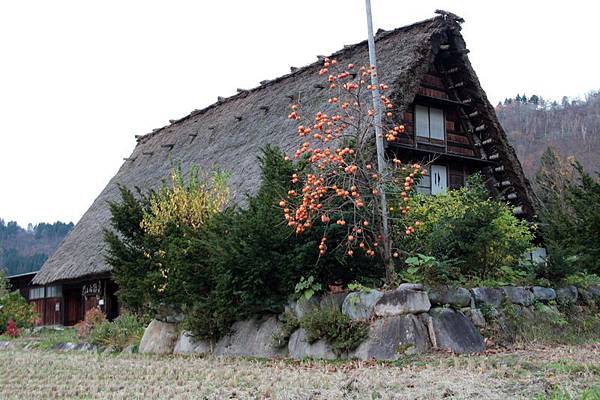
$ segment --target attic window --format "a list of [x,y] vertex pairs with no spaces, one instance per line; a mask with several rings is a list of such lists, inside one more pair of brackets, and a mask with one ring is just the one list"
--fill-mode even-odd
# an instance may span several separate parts
[[444,111],[436,108],[420,105],[415,105],[415,128],[417,137],[443,141],[445,138],[445,124]]

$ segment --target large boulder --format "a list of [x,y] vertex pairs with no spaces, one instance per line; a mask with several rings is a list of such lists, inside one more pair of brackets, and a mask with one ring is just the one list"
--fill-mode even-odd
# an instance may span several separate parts
[[429,311],[431,305],[427,294],[425,291],[399,288],[392,291],[386,292],[383,295],[376,304],[374,309],[375,315],[382,317],[394,316],[406,314],[415,314]]
[[424,290],[424,285],[419,283],[403,283],[398,286],[398,289],[421,290]]
[[463,310],[462,310],[464,315],[468,317],[473,323],[477,328],[485,328],[487,324],[484,316],[481,310],[476,308],[468,308]]
[[450,305],[460,307],[466,307],[470,305],[471,299],[471,294],[467,289],[459,287],[441,286],[437,287],[428,288],[428,296],[431,304],[436,305]]
[[556,294],[555,289],[538,286],[533,286],[532,288],[532,292],[535,300],[544,302],[551,301],[556,299]]
[[351,293],[346,296],[342,305],[342,312],[354,320],[365,320],[370,319],[374,312],[375,304],[383,297],[383,293],[377,290],[371,290],[367,292],[355,292]]
[[268,358],[287,355],[287,349],[283,349],[273,346],[273,335],[281,328],[282,324],[275,315],[258,319],[254,319],[236,322],[232,327],[232,332],[217,342],[214,349],[215,356],[247,356]]
[[331,308],[335,308],[341,310],[342,304],[343,306],[344,301],[348,294],[348,292],[341,292],[339,293],[333,293],[327,294],[322,297],[320,301],[320,308],[322,309]]
[[307,299],[303,297],[296,301],[291,302],[289,308],[298,319],[302,318],[307,314],[319,308],[320,306],[320,296],[312,296],[311,298]]
[[484,339],[469,318],[461,313],[448,308],[434,308],[429,313],[431,320],[429,325],[430,329],[430,337],[433,345],[438,348],[450,350],[456,353],[473,353],[485,351],[485,346]]
[[306,338],[306,333],[304,329],[297,329],[290,337],[288,345],[289,357],[296,359],[305,359],[307,358],[332,360],[338,358],[331,348],[323,338],[312,343],[309,343]]
[[145,330],[139,346],[139,353],[170,354],[173,352],[178,335],[178,329],[176,324],[164,322],[154,319],[151,322]]
[[578,296],[578,292],[576,286],[566,286],[556,290],[556,294],[558,302],[563,304],[572,303],[576,303]]
[[497,308],[500,306],[503,298],[504,293],[501,289],[493,288],[481,287],[471,289],[476,306],[485,305]]
[[591,296],[596,300],[600,299],[600,286],[596,285],[592,285],[587,288],[587,289]]
[[507,286],[502,288],[507,298],[511,303],[520,305],[525,306],[529,306],[533,304],[534,298],[532,291],[522,287]]
[[407,353],[419,353],[428,351],[431,347],[427,328],[423,322],[415,315],[409,314],[407,315],[397,316],[375,320],[371,325],[368,339],[363,342],[355,351],[350,354],[350,358],[356,358],[364,360],[370,359],[385,360],[394,360]]
[[211,342],[204,340],[197,340],[192,336],[190,332],[186,331],[182,331],[179,336],[176,342],[173,352],[175,354],[209,354],[212,349]]

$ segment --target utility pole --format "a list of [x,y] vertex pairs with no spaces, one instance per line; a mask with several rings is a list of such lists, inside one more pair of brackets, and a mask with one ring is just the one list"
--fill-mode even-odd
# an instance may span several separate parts
[[391,255],[391,246],[389,234],[387,202],[385,191],[381,181],[385,172],[386,164],[384,152],[385,152],[382,131],[382,116],[381,101],[376,56],[372,22],[371,8],[371,4],[370,0],[366,0],[366,8],[368,36],[369,61],[371,66],[375,68],[375,74],[371,74],[371,84],[376,88],[372,90],[373,104],[375,115],[374,124],[377,154],[379,178],[379,188],[381,208],[383,245],[384,245],[384,260],[386,272],[386,282],[390,283],[394,277],[394,267]]

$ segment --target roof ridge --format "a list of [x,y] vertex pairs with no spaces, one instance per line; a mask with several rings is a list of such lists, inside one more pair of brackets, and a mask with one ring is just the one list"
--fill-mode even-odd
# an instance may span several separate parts
[[[159,134],[165,129],[173,125],[191,118],[205,113],[212,109],[234,100],[245,97],[249,94],[265,88],[319,65],[323,61],[319,60],[301,67],[296,68],[291,72],[269,80],[261,81],[262,83],[253,88],[245,90],[237,90],[239,92],[224,98],[219,97],[217,101],[201,109],[194,110],[187,115],[177,119],[171,120],[169,125],[154,129],[149,133],[141,135],[136,135],[137,144],[142,143],[151,138]],[[392,35],[412,29],[424,24],[438,20],[446,24],[457,23],[461,23],[457,20],[453,19],[449,19],[444,15],[439,15],[390,30],[378,29],[375,39],[376,42]],[[333,57],[352,50],[367,44],[367,39],[351,45],[345,45],[343,48],[332,53],[328,57]]]

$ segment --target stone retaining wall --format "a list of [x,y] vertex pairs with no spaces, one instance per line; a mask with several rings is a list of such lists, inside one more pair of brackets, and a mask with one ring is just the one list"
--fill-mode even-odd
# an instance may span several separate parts
[[419,284],[402,284],[397,289],[385,292],[376,290],[328,295],[298,303],[293,301],[286,309],[300,318],[318,307],[337,307],[346,315],[355,320],[369,320],[370,329],[368,338],[351,353],[336,356],[324,339],[308,344],[304,329],[299,329],[291,335],[287,347],[277,348],[273,346],[273,336],[282,326],[278,316],[269,316],[258,319],[235,322],[231,334],[214,343],[194,340],[189,333],[178,329],[178,325],[167,318],[152,321],[146,330],[140,346],[139,352],[189,354],[212,354],[216,356],[290,357],[295,359],[310,358],[330,359],[343,358],[394,360],[405,354],[428,352],[434,349],[442,349],[458,353],[475,353],[485,350],[485,341],[480,332],[487,324],[483,310],[488,316],[500,313],[502,305],[511,304],[524,314],[535,313],[533,305],[537,302],[553,308],[555,303],[585,303],[600,302],[600,286],[581,289],[571,286],[555,289],[535,286],[528,287],[476,288],[471,289],[447,287],[425,288]]

